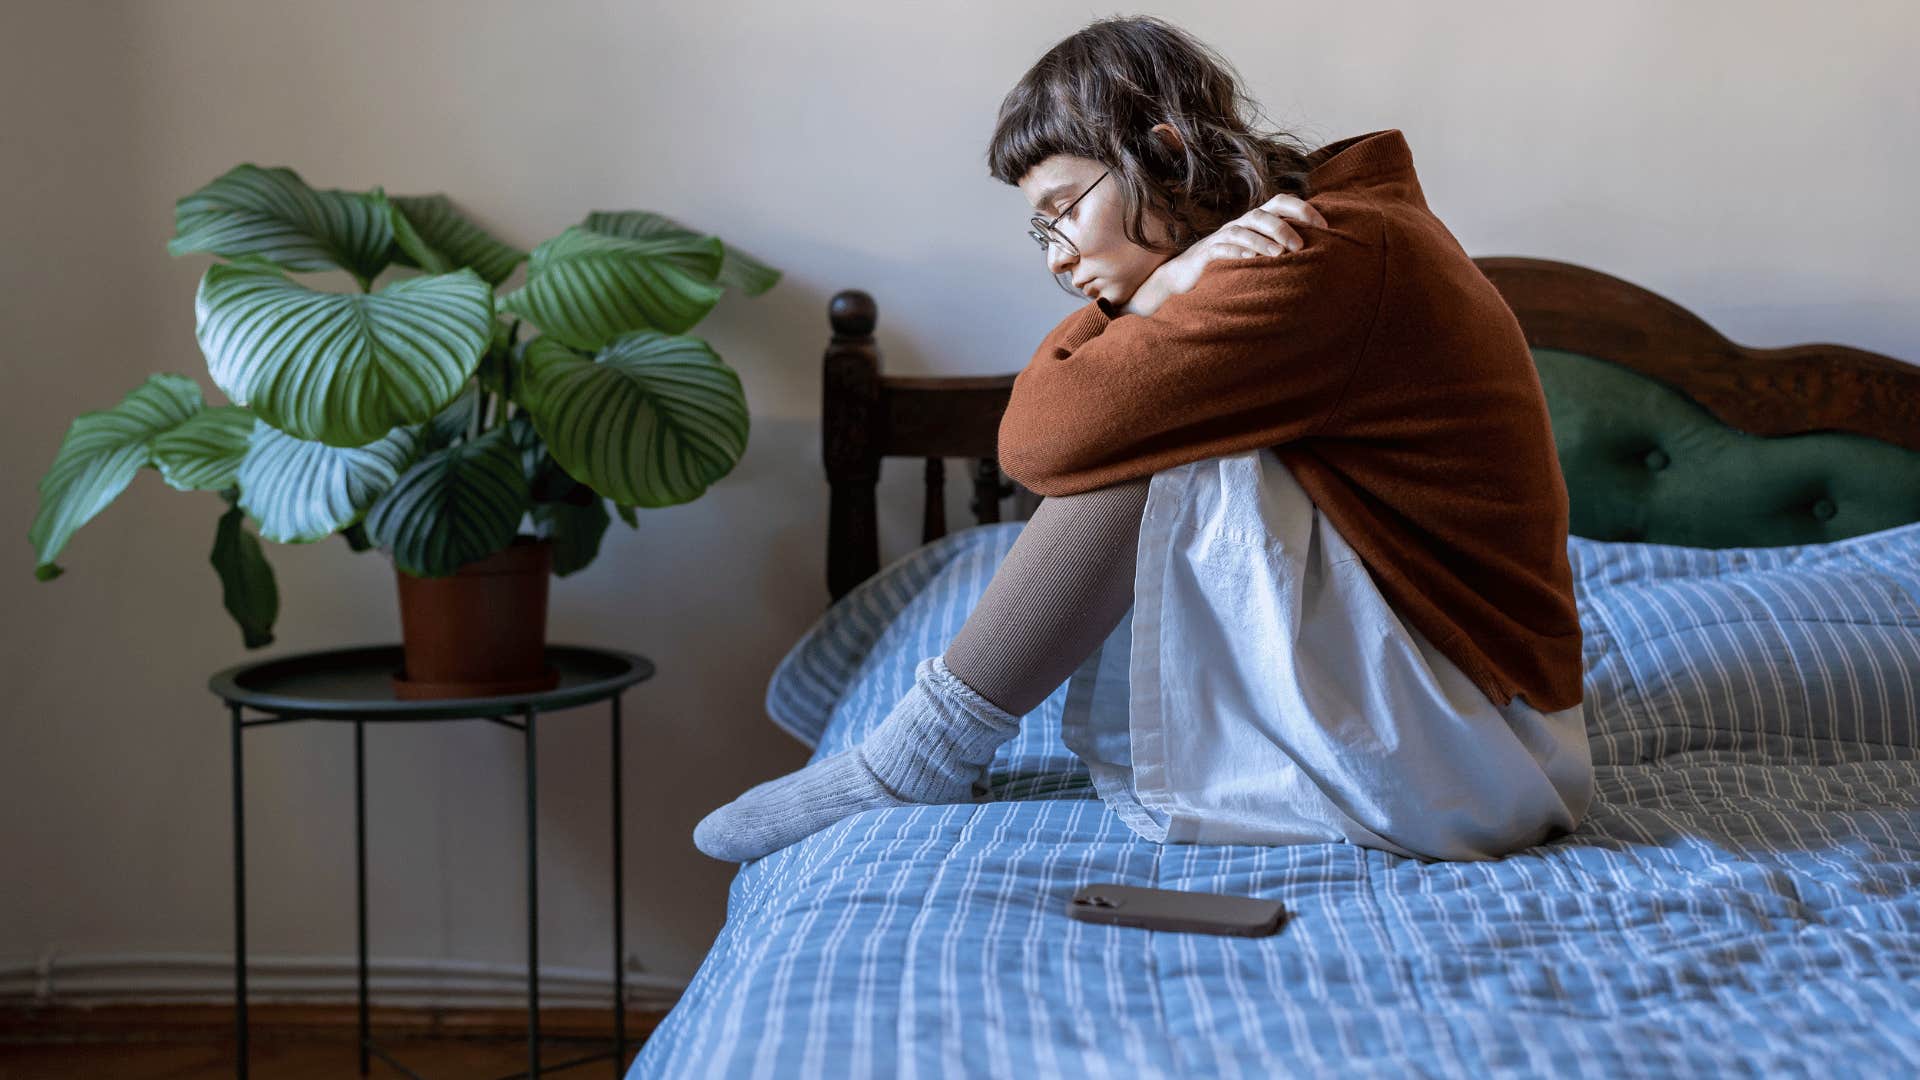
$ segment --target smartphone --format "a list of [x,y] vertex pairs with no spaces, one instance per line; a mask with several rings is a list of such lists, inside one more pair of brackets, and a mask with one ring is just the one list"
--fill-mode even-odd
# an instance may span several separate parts
[[1280,900],[1202,892],[1163,889],[1121,884],[1089,884],[1078,888],[1067,904],[1069,917],[1084,921],[1150,929],[1263,937],[1279,930],[1285,910]]

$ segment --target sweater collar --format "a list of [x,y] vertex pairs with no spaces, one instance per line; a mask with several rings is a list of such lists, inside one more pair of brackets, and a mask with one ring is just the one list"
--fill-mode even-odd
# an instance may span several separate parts
[[1313,191],[1383,187],[1399,188],[1397,194],[1425,205],[1408,146],[1401,131],[1395,127],[1342,138],[1308,153],[1309,178]]

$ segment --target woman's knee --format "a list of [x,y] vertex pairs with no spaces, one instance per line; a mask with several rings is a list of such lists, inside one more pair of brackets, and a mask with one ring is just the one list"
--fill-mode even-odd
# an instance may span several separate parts
[[1082,537],[1124,538],[1128,547],[1135,545],[1150,486],[1150,476],[1077,493],[1043,498],[1029,523],[1030,528],[1036,524],[1044,531],[1058,531]]

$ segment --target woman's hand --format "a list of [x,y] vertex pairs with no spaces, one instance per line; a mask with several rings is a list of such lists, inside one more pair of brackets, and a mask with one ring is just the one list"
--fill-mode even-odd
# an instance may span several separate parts
[[1123,314],[1151,315],[1169,297],[1191,291],[1206,266],[1213,260],[1279,254],[1299,249],[1305,242],[1285,219],[1290,218],[1315,227],[1328,227],[1325,218],[1307,200],[1281,193],[1230,222],[1156,268],[1119,310]]

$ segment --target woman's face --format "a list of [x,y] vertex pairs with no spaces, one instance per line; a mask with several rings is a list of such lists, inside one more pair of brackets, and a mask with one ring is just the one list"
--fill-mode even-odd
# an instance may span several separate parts
[[[1036,214],[1050,222],[1071,204],[1071,211],[1054,223],[1054,228],[1067,236],[1078,250],[1077,255],[1056,241],[1046,253],[1047,271],[1064,274],[1090,300],[1099,296],[1116,305],[1124,304],[1159,265],[1173,257],[1136,245],[1124,236],[1122,199],[1113,175],[1100,180],[1107,167],[1092,159],[1057,153],[1033,167],[1018,185]],[[1150,212],[1143,223],[1152,238],[1169,234]]]

